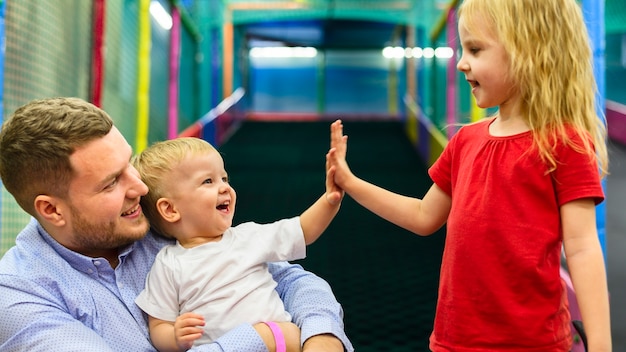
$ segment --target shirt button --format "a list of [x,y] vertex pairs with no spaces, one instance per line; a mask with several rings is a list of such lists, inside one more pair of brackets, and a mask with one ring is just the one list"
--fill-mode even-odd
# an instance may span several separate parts
[[87,271],[89,274],[93,273],[93,270],[92,269],[88,269]]
[[102,263],[99,261],[94,261],[93,264],[97,266],[98,266]]

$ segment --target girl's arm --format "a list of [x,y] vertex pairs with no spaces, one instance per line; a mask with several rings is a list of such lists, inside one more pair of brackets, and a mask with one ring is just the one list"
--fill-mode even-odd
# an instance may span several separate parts
[[451,203],[451,197],[434,184],[422,199],[401,195],[387,190],[356,177],[351,171],[346,162],[347,144],[348,137],[343,135],[343,127],[339,119],[331,125],[331,149],[327,157],[331,168],[334,173],[334,180],[336,184],[361,205],[386,220],[414,233],[421,235],[429,235],[443,226],[450,211]]
[[596,226],[595,205],[593,199],[580,199],[564,204],[560,209],[563,231],[563,242],[567,263],[586,332],[589,352],[603,352],[612,350],[608,290],[604,260],[598,237]]

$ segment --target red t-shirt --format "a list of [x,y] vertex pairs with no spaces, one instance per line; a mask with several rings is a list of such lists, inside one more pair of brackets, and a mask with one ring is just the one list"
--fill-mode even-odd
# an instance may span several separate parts
[[539,352],[569,351],[571,344],[570,318],[565,290],[559,273],[562,242],[559,206],[576,199],[593,197],[597,204],[604,199],[597,166],[588,156],[562,144],[556,148],[557,168],[553,173],[547,173],[547,167],[531,149],[532,143],[531,131],[503,138],[489,135],[488,128],[493,119],[482,122],[465,126],[458,131],[428,173],[440,188],[451,196],[452,204],[447,223],[447,234],[441,269],[439,292],[434,329],[430,339],[430,348],[434,351],[477,352],[488,351],[527,351]]

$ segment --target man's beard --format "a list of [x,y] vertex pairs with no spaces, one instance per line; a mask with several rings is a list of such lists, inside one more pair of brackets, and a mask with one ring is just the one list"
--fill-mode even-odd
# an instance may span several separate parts
[[146,234],[149,228],[148,223],[144,215],[136,221],[143,225],[127,231],[127,233],[119,232],[125,230],[116,227],[117,223],[113,221],[106,223],[98,223],[91,221],[81,216],[81,212],[77,209],[70,205],[72,216],[72,223],[74,235],[74,247],[81,248],[87,251],[113,249],[128,245],[143,238]]

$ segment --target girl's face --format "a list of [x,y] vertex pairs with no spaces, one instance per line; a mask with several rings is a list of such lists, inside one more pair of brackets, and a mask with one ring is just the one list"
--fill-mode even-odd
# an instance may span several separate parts
[[465,74],[465,78],[471,86],[471,90],[479,107],[484,108],[499,106],[501,113],[508,106],[515,107],[518,97],[518,92],[509,76],[509,62],[507,53],[491,28],[483,21],[475,21],[470,29],[465,20],[461,17],[458,24],[460,41],[462,48],[462,56],[457,65],[457,69]]

